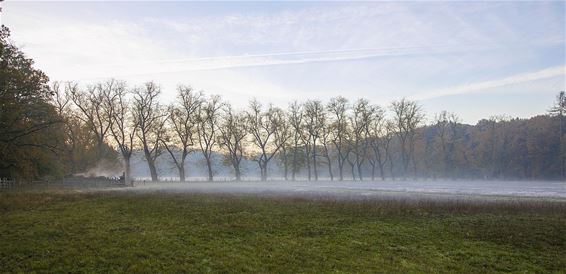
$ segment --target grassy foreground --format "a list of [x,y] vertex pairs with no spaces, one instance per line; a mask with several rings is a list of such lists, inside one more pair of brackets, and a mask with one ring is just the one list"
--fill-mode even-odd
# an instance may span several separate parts
[[182,194],[74,193],[0,191],[0,272],[279,272],[418,272],[566,272],[566,202],[506,202],[484,203],[457,202],[349,201],[315,200],[300,198],[273,198],[246,196]]

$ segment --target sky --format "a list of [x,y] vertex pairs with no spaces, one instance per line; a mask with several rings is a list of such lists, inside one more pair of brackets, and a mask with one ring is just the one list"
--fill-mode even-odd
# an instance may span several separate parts
[[565,1],[497,2],[174,2],[88,2],[81,1],[53,2],[33,2],[9,0],[2,3],[1,23],[11,28],[12,40],[54,81],[75,81],[85,85],[111,78],[126,80],[131,87],[155,80],[164,90],[161,99],[165,104],[175,99],[176,87],[180,84],[189,85],[208,94],[218,94],[238,108],[243,108],[251,98],[283,107],[294,100],[316,99],[326,101],[331,97],[341,95],[353,101],[362,97],[384,107],[389,106],[391,101],[406,98],[419,101],[431,121],[435,114],[443,110],[457,113],[465,123],[475,124],[479,119],[502,114],[523,118],[546,113],[553,103],[556,94],[566,87]]

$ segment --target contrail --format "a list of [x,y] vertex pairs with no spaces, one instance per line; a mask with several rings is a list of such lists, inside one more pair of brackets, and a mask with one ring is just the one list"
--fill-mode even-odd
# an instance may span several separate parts
[[474,50],[486,50],[493,49],[495,46],[477,45],[456,46],[450,45],[438,45],[436,46],[418,46],[356,49],[288,52],[271,53],[263,54],[240,55],[194,58],[176,59],[126,64],[112,64],[88,67],[81,67],[82,70],[94,70],[99,72],[96,77],[88,77],[91,78],[118,77],[148,75],[155,74],[190,71],[199,71],[249,67],[283,65],[346,61],[353,60],[360,60],[380,57],[442,54],[460,52]]
[[560,76],[566,77],[566,66],[557,66],[544,69],[539,71],[519,74],[514,75],[500,79],[478,82],[470,84],[455,86],[441,89],[418,95],[412,96],[411,99],[420,100],[425,100],[444,96],[464,94],[479,90],[483,90],[527,82]]

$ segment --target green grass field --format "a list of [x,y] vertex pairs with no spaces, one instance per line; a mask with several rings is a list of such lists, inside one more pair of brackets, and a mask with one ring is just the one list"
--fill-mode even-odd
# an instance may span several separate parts
[[0,272],[284,272],[288,273],[355,272],[413,272],[566,272],[566,201],[506,201],[483,203],[478,202],[434,201],[411,202],[403,201],[340,201],[320,199],[191,194],[82,193],[45,191],[2,191],[0,195]]

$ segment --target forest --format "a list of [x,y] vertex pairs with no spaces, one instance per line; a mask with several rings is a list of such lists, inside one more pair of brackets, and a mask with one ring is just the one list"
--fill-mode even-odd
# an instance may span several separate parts
[[[270,177],[269,166],[278,166],[284,180],[296,180],[300,175],[310,180],[322,178],[333,180],[383,180],[401,178],[535,179],[560,180],[564,178],[563,118],[566,102],[564,92],[559,92],[554,106],[549,106],[549,112],[527,119],[498,116],[487,117],[474,125],[463,124],[456,113],[440,112],[427,119],[419,102],[404,98],[393,102],[371,102],[366,99],[349,100],[341,96],[324,101],[313,99],[292,102],[284,108],[252,99],[246,108],[238,109],[217,95],[211,95],[187,85],[178,85],[175,100],[170,104],[162,104],[160,84],[152,81],[137,86],[115,79],[89,83],[51,81],[45,73],[35,68],[33,60],[27,57],[10,40],[10,31],[3,26],[0,35],[0,177],[26,182],[56,179],[81,173],[102,162],[109,166],[121,166],[127,182],[131,182],[131,160],[134,153],[142,153],[153,181],[158,181],[160,175],[156,167],[157,161],[167,156],[177,169],[180,181],[190,180],[185,174],[187,169],[205,169],[210,181],[214,180],[216,166],[213,160],[215,155],[222,155],[222,164],[230,168],[236,181],[251,175],[267,181]],[[242,171],[241,164],[245,158],[257,164],[255,173]],[[198,166],[186,166],[189,154],[199,154],[203,163]]]

